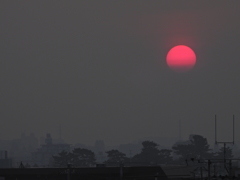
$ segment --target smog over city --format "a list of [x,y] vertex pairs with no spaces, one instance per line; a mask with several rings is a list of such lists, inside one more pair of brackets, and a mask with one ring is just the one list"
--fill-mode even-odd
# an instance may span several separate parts
[[[184,156],[175,149],[178,143],[188,144],[201,139],[209,149],[214,149],[216,127],[217,133],[217,140],[223,142],[233,142],[233,132],[235,133],[234,142],[233,157],[240,158],[240,133],[238,129],[240,125],[240,85],[239,81],[240,73],[240,10],[240,1],[226,0],[211,1],[207,0],[181,1],[168,0],[156,1],[124,0],[118,1],[104,0],[40,1],[27,1],[8,0],[0,2],[0,64],[1,100],[0,117],[1,121],[0,132],[0,151],[8,152],[8,156],[14,159],[15,166],[21,165],[21,161],[31,166],[38,163],[33,162],[33,153],[40,152],[39,148],[54,144],[60,144],[64,151],[75,153],[81,153],[76,148],[85,148],[97,153],[103,153],[96,158],[99,163],[107,162],[107,156],[116,151],[124,153],[128,159],[139,153],[139,158],[146,147],[151,146],[179,156]],[[29,157],[23,156],[24,152],[29,152]],[[175,160],[173,155],[169,161]],[[233,130],[233,117],[235,129]]]

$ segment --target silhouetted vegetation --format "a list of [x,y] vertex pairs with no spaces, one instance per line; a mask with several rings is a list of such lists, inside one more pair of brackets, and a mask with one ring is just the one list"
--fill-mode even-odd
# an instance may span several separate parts
[[[188,141],[179,142],[172,146],[172,150],[170,149],[158,149],[159,145],[152,141],[142,141],[142,148],[140,153],[136,154],[131,158],[127,157],[125,153],[121,152],[117,149],[113,149],[105,152],[107,155],[107,159],[104,163],[110,166],[119,166],[122,162],[122,164],[139,165],[158,165],[165,164],[178,163],[182,164],[186,162],[188,165],[189,160],[192,160],[192,162],[198,162],[196,160],[201,160],[214,158],[217,159],[223,159],[224,153],[224,148],[221,148],[219,152],[213,153],[208,143],[207,139],[200,135],[190,135]],[[66,167],[66,165],[70,163],[75,167],[88,167],[95,166],[96,162],[95,154],[90,150],[83,148],[76,148],[69,152],[63,151],[53,156],[53,165],[57,167]],[[232,149],[228,147],[226,149],[226,158],[233,158]],[[173,154],[179,155],[173,161]]]
[[117,150],[114,149],[106,152],[108,159],[105,163],[109,165],[119,165],[121,163],[125,163],[129,162],[129,158],[125,156],[127,155]]
[[160,150],[157,148],[158,146],[159,145],[152,141],[146,141],[142,142],[143,147],[140,153],[135,155],[132,159],[132,163],[133,162],[140,164],[152,164],[152,165],[169,163],[172,161],[171,150],[165,149]]
[[162,164],[167,164],[172,162],[173,160],[172,154],[172,150],[166,149],[161,149],[159,155],[159,162]]
[[193,135],[189,137],[189,141],[187,142],[174,144],[172,148],[175,154],[179,155],[180,157],[180,159],[184,160],[190,158],[206,159],[211,158],[213,157],[213,153],[212,153],[206,138],[200,135]]
[[63,152],[57,153],[59,154],[55,156],[51,156],[53,157],[53,166],[58,167],[66,167],[69,162],[70,164],[72,160],[70,159],[72,159],[71,154],[65,151],[61,151]]
[[71,154],[72,158],[72,164],[77,167],[88,167],[95,166],[96,162],[95,153],[90,150],[83,148],[75,148],[72,152]]
[[63,151],[58,154],[59,155],[53,156],[54,163],[53,165],[57,167],[66,167],[67,164],[71,164],[76,167],[88,167],[95,166],[96,162],[95,156],[94,152],[91,151],[87,149],[81,148],[75,148],[73,151],[68,153],[69,152]]

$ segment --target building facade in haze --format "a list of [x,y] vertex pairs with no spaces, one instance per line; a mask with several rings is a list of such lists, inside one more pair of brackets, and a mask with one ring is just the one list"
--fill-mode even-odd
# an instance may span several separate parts
[[63,151],[70,152],[70,144],[62,143],[54,144],[52,141],[52,139],[51,134],[47,134],[45,140],[45,144],[41,145],[41,147],[37,149],[37,151],[32,153],[32,163],[40,167],[47,167],[51,166],[52,158],[53,155],[57,155],[59,153]]

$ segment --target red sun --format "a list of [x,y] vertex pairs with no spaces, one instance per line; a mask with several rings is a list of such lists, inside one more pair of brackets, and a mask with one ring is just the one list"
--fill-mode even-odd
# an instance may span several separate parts
[[168,53],[166,57],[166,61],[169,67],[175,71],[178,72],[184,72],[188,71],[193,68],[196,63],[196,56],[193,50],[187,46],[183,45],[180,45],[173,47]]

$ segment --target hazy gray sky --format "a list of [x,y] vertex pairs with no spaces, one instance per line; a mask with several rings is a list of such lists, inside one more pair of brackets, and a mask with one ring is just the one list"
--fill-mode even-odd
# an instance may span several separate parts
[[[236,130],[239,126],[240,88],[239,80],[240,72],[240,20],[240,1],[236,0],[199,0],[189,1],[185,0],[145,1],[136,0],[106,1],[54,1],[24,1],[11,1],[0,1],[0,59],[1,105],[0,116],[1,120],[0,133],[0,139],[7,139],[19,137],[22,131],[27,133],[34,132],[38,136],[44,135],[48,132],[52,133],[53,137],[58,137],[58,129],[60,122],[62,126],[62,135],[67,142],[93,144],[96,139],[104,139],[106,144],[116,144],[128,142],[148,136],[160,136],[173,137],[178,136],[178,121],[182,120],[182,138],[187,138],[190,133],[202,134],[212,142],[214,138],[214,115],[217,114],[219,119],[219,140],[231,140],[232,114],[236,116]],[[197,56],[197,64],[191,71],[184,73],[176,73],[167,67],[165,57],[171,47],[181,44],[188,45],[194,50]],[[236,135],[240,134],[237,130]]]

